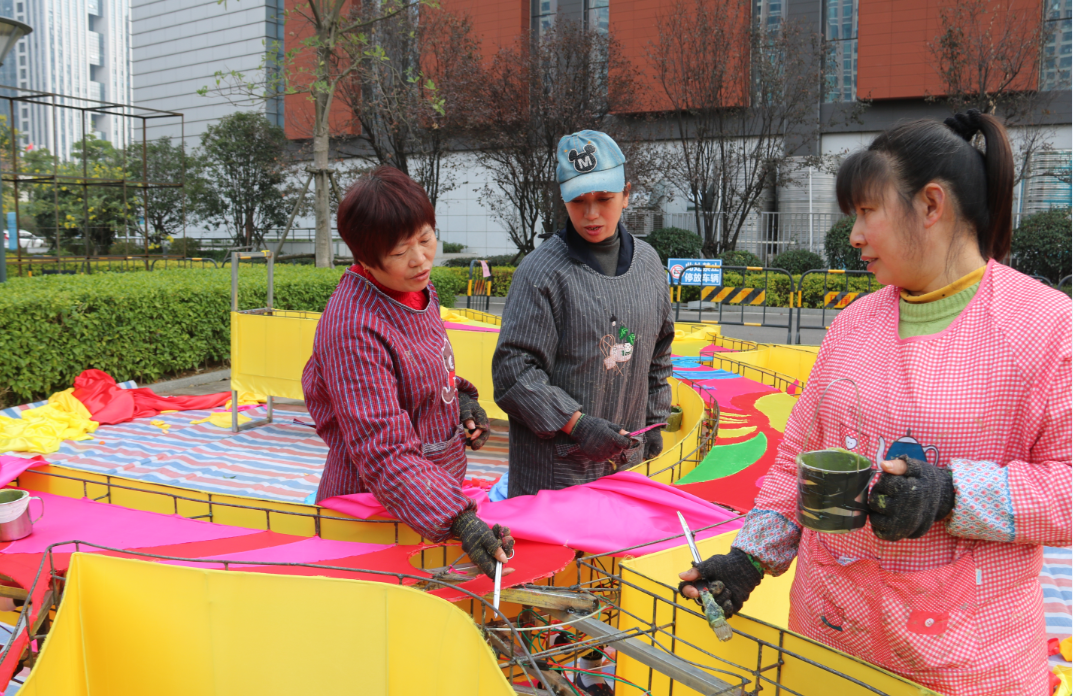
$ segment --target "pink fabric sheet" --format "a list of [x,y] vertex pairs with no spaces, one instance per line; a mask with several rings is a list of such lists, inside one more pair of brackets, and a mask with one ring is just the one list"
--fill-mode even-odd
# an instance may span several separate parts
[[[488,502],[487,491],[470,488],[462,492],[477,501],[479,516],[490,524],[499,523],[508,526],[515,538],[563,545],[590,553],[611,553],[637,546],[644,546],[628,551],[628,555],[640,555],[684,544],[676,512],[681,512],[693,530],[716,524],[720,526],[697,534],[698,538],[705,538],[740,528],[742,519],[738,514],[705,501],[674,487],[659,483],[633,472],[620,472],[587,484],[554,491],[542,491],[534,496],[522,496],[495,503]],[[326,499],[319,504],[330,509],[364,519],[390,516],[371,493],[363,493]],[[678,538],[655,544],[648,543],[673,535]]]
[[[31,553],[43,552],[52,543],[76,540],[90,542],[113,548],[126,549],[150,547],[230,538],[259,533],[258,530],[238,528],[175,516],[132,510],[113,505],[45,493],[32,492],[44,502],[44,515],[34,526],[33,533],[28,537],[12,542],[0,550],[0,554]],[[38,503],[30,501],[31,514],[36,516],[39,508]],[[74,545],[57,549],[63,552],[74,551]]]
[[48,462],[39,456],[31,458],[27,458],[4,455],[0,455],[0,487],[7,486],[25,471],[30,468],[46,465]]
[[488,332],[499,333],[499,328],[484,327],[445,321],[444,324],[445,329],[450,330],[470,331],[479,332]]
[[[211,558],[232,561],[249,561],[251,565],[260,565],[266,563],[318,563],[370,553],[388,548],[392,545],[327,540],[317,537],[312,537],[289,543],[270,547],[227,554],[214,554]],[[215,564],[174,561],[164,561],[169,564],[203,568],[223,569],[223,564]],[[241,565],[230,565],[231,569],[246,567]]]

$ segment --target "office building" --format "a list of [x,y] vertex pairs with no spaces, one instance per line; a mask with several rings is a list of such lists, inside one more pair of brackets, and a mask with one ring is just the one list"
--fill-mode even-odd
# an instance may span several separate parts
[[[943,99],[944,88],[930,46],[942,31],[941,4],[935,0],[736,0],[743,21],[770,30],[791,22],[814,31],[823,43],[823,78],[817,110],[821,134],[798,148],[800,155],[838,156],[867,145],[879,132],[909,118],[945,118],[951,114]],[[559,20],[580,21],[597,30],[610,32],[646,84],[645,114],[657,123],[668,118],[667,105],[649,62],[650,46],[659,39],[660,16],[674,5],[666,0],[441,0],[442,8],[469,16],[486,56],[521,39],[537,37]],[[1071,97],[1071,0],[1010,0],[1015,16],[1045,29],[1046,37],[1036,70],[1024,73],[1018,85],[1025,90],[1040,90],[1045,102],[1033,117],[1050,149],[1029,160],[1028,175],[1016,189],[1015,212],[1022,214],[1070,203]],[[456,161],[464,163],[459,179],[468,182],[438,199],[437,217],[442,239],[465,244],[478,253],[503,253],[515,250],[506,233],[482,203],[480,189],[487,176],[474,155],[459,152]],[[840,215],[833,194],[833,175],[816,169],[797,184],[775,187],[761,198],[761,213],[774,215],[825,215],[821,223]],[[288,137],[301,141],[310,135],[290,126],[309,119],[309,102],[297,99],[288,102]],[[685,195],[676,195],[662,210],[687,224],[691,203]],[[658,137],[673,137],[674,127],[648,129]],[[700,45],[697,51],[727,51],[727,46]],[[823,237],[811,225],[808,234],[813,246]],[[1024,126],[1011,128],[1014,144],[1024,134]],[[778,239],[780,244],[802,244],[799,231],[793,239]],[[1007,3],[995,2],[991,7],[1006,12]],[[995,26],[1006,26],[1008,18],[997,18]]]
[[[59,94],[72,98],[65,102],[75,106],[88,106],[87,100],[126,104],[131,102],[129,23],[130,19],[129,0],[0,0],[0,14],[33,26],[33,32],[20,40],[0,70],[0,83],[22,89]],[[113,115],[93,114],[83,118],[80,112],[41,105],[20,103],[12,119],[25,145],[46,148],[66,159],[70,157],[72,147],[86,134],[91,134],[124,148],[130,137],[128,120]]]
[[[167,136],[177,140],[185,134],[187,146],[196,146],[206,128],[234,111],[260,111],[275,123],[283,126],[282,100],[250,100],[216,91],[216,73],[236,71],[251,79],[263,79],[262,69],[268,61],[278,60],[282,50],[282,22],[283,0],[233,0],[223,3],[212,0],[132,0],[132,67],[134,100],[139,106],[183,113],[185,124],[167,118],[148,125],[149,139]],[[197,93],[203,88],[211,88],[206,97]]]

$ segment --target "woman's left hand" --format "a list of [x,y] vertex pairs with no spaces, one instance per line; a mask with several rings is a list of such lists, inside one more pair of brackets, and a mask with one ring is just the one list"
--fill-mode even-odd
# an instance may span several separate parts
[[914,460],[903,455],[893,460],[883,461],[881,465],[882,472],[877,482],[873,486],[868,496],[869,518],[874,532],[878,538],[887,541],[899,541],[903,539],[916,539],[928,532],[934,523],[942,520],[950,514],[955,504],[955,492],[952,473],[949,469],[941,468],[924,461]]
[[460,420],[467,432],[468,445],[474,450],[479,450],[486,442],[490,435],[490,429],[487,414],[477,401],[464,392],[459,391]]

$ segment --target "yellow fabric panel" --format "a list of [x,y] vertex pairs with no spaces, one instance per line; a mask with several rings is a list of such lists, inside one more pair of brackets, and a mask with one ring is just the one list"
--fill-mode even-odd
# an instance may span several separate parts
[[766,367],[771,370],[794,378],[802,382],[807,381],[816,359],[818,349],[806,349],[796,346],[768,345],[767,362]]
[[[758,642],[737,634],[726,643],[717,640],[703,617],[673,610],[672,590],[658,583],[677,587],[679,572],[689,568],[691,559],[688,547],[682,546],[622,562],[623,581],[618,629],[625,630],[642,625],[647,627],[654,610],[652,596],[632,586],[637,586],[668,600],[656,603],[655,625],[674,623],[674,653],[686,659],[748,677],[748,673],[731,664],[757,666]],[[850,676],[891,696],[921,696],[934,693],[863,661],[786,631],[783,644],[786,650]],[[749,616],[734,616],[728,621],[738,631],[775,645],[779,644],[779,628],[786,628],[789,608],[789,592],[795,569],[793,565],[787,573],[779,577],[766,576],[747,601],[744,610]],[[780,684],[806,696],[864,696],[876,693],[785,653]],[[647,667],[619,652],[618,676],[635,683],[647,685],[650,673]],[[728,552],[736,531],[698,542],[702,558]],[[651,683],[652,696],[667,696],[672,693],[669,678],[654,672]],[[779,658],[774,650],[765,647],[759,663],[766,666],[777,663]],[[698,693],[679,684],[673,686],[673,696]],[[672,644],[670,636],[657,634],[657,639],[668,651]],[[721,663],[689,645],[695,645],[728,661]],[[775,692],[775,687],[769,682],[763,684],[764,693]],[[769,670],[764,674],[773,681],[779,676],[775,670]],[[699,610],[691,601],[683,600],[692,608]]]
[[721,336],[721,329],[719,325],[712,324],[677,322],[675,326],[675,337],[673,341],[671,350],[672,354],[679,356],[699,356],[702,349],[709,346]]
[[98,423],[90,419],[90,413],[82,403],[73,397],[73,388],[52,395],[46,405],[22,411],[19,418],[0,417],[0,452],[21,451],[45,454],[55,452],[65,440],[88,440],[98,427]]
[[447,334],[454,352],[457,375],[473,383],[479,394],[479,402],[490,418],[507,420],[507,414],[495,404],[493,397],[494,392],[491,365],[499,334],[495,332],[458,330],[448,329]]
[[302,399],[301,376],[312,350],[314,336],[320,313],[274,310],[271,314],[231,313],[232,370],[231,379],[232,390],[252,392],[288,398]]
[[[180,696],[330,694],[413,696],[509,695],[514,694],[469,616],[449,603],[422,592],[389,584],[351,580],[206,570],[85,554],[73,555],[65,595],[54,626],[38,662],[21,691],[28,696],[119,696],[128,695]],[[289,600],[287,612],[266,610]]]

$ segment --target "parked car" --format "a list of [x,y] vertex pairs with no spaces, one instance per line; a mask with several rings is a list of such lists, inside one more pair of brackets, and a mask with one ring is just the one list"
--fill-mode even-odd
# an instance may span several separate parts
[[[49,247],[48,241],[43,238],[38,237],[25,230],[19,229],[19,243],[24,253],[44,253],[48,251]],[[9,231],[5,229],[3,233],[4,237],[3,245],[5,249],[12,250],[10,244],[10,235]]]

